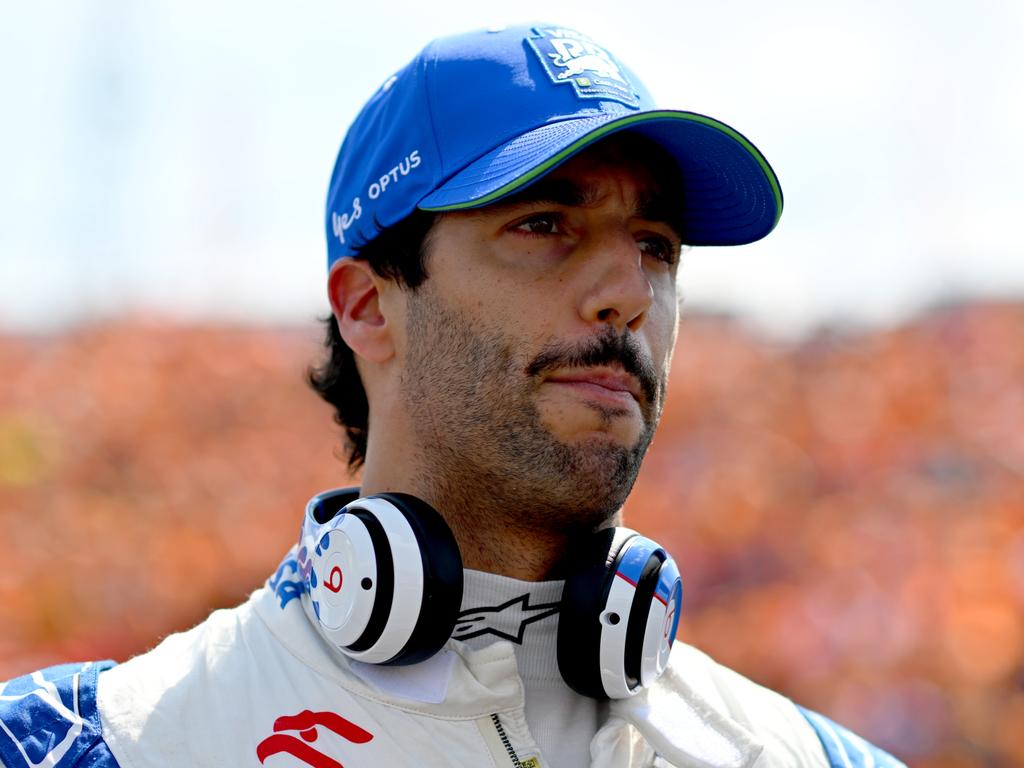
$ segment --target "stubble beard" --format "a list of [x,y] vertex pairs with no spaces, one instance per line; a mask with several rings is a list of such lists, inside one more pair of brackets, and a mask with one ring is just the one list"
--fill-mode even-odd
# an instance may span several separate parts
[[[646,387],[650,395],[642,408],[645,426],[633,447],[622,446],[605,439],[589,439],[573,445],[559,440],[544,426],[536,402],[540,379],[526,375],[533,361],[516,358],[511,341],[496,329],[481,327],[445,304],[424,285],[410,295],[407,323],[409,346],[401,386],[420,455],[421,476],[417,480],[437,500],[443,500],[445,516],[461,518],[461,523],[575,535],[603,527],[617,514],[632,488],[660,416],[665,379]],[[620,415],[612,408],[598,413],[604,423]]]

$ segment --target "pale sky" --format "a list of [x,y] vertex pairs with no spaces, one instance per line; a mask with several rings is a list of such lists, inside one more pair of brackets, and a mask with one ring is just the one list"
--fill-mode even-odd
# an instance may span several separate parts
[[766,155],[781,179],[787,205],[778,229],[764,241],[747,247],[692,250],[682,270],[688,308],[730,311],[772,332],[801,333],[823,322],[891,323],[938,301],[958,297],[1024,297],[1024,154],[1018,144],[1024,133],[1024,2],[1005,0],[828,3],[815,0],[601,3],[522,0],[506,5],[467,2],[429,3],[217,0],[41,0],[6,6],[0,37],[0,212],[0,329],[40,329],[130,312],[154,311],[179,318],[302,323],[326,311],[323,199],[340,138],[364,99],[432,37],[494,24],[540,20],[578,27],[636,71],[662,106],[711,114],[746,134]]

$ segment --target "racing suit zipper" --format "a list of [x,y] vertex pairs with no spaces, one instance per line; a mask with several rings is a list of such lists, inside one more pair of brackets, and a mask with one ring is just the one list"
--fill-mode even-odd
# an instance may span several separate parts
[[514,768],[524,768],[523,764],[516,753],[500,721],[498,714],[490,714],[493,724],[499,738]]

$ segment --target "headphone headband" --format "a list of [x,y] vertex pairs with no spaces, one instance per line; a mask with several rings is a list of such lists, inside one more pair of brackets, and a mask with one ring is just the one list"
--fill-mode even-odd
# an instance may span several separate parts
[[[311,619],[330,643],[351,658],[368,663],[399,665],[423,661],[438,651],[450,638],[461,606],[463,570],[456,540],[441,516],[421,499],[405,494],[385,493],[359,498],[357,490],[345,489],[318,495],[307,504],[298,553],[299,568],[307,588],[302,602]],[[666,551],[655,542],[627,528],[611,528],[573,545],[561,604],[557,643],[558,665],[565,681],[578,693],[600,699],[631,697],[663,673],[678,626],[682,589],[678,568]]]

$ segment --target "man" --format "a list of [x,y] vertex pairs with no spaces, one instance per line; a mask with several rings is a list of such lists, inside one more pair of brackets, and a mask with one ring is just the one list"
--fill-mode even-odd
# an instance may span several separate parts
[[657,110],[639,82],[603,48],[574,29],[537,25],[477,32],[436,41],[381,87],[356,119],[340,151],[327,200],[331,358],[309,377],[347,431],[351,466],[363,466],[361,489],[323,494],[310,502],[299,543],[266,586],[239,608],[214,613],[205,623],[124,664],[70,665],[15,679],[0,690],[0,759],[7,768],[30,766],[340,766],[896,766],[901,764],[847,731],[718,665],[693,648],[673,643],[681,594],[674,562],[651,541],[615,527],[661,413],[678,320],[677,268],[682,245],[749,243],[767,234],[778,221],[783,201],[774,173],[755,147],[728,126],[692,113]]

